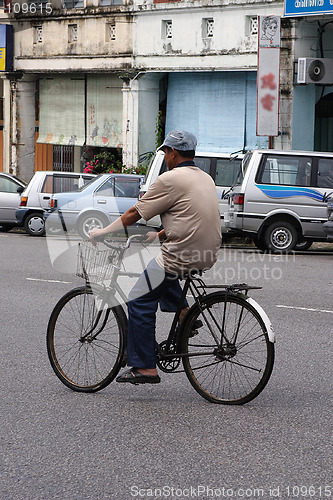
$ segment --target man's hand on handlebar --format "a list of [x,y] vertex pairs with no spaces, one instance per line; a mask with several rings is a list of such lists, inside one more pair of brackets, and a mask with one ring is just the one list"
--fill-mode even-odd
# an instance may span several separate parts
[[95,247],[98,239],[101,241],[104,237],[104,231],[103,229],[93,228],[89,234],[89,239],[91,243],[92,243]]
[[154,231],[148,231],[145,235],[145,239],[142,241],[145,243],[150,243],[154,241],[158,238],[158,233]]

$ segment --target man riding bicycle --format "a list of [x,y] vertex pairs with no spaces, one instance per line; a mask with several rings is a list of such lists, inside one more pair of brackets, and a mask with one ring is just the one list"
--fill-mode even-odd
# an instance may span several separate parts
[[[93,229],[90,234],[90,239],[94,244],[97,237],[118,231],[137,222],[142,218],[147,221],[159,214],[164,229],[157,234],[162,243],[161,250],[157,257],[151,261],[129,294],[128,317],[127,364],[132,367],[119,376],[115,381],[135,384],[152,383],[159,383],[160,379],[156,368],[155,335],[156,312],[159,304],[162,311],[175,312],[181,297],[181,289],[178,277],[189,271],[210,269],[216,261],[218,250],[221,244],[221,231],[219,206],[215,185],[211,177],[196,166],[193,160],[197,142],[196,137],[187,131],[175,130],[168,134],[160,149],[164,151],[168,171],[160,175],[141,199],[114,222],[102,229]],[[180,316],[181,322],[189,307],[186,302]],[[157,233],[148,233],[146,241],[152,241]]]

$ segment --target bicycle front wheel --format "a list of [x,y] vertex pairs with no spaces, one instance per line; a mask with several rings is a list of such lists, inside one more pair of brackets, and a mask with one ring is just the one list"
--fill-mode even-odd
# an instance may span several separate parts
[[[184,324],[181,342],[182,353],[189,354],[183,358],[184,369],[189,380],[196,391],[210,402],[225,404],[243,404],[252,400],[261,392],[267,383],[272,372],[274,361],[274,344],[269,340],[264,322],[254,307],[248,303],[245,299],[234,294],[222,293],[214,293],[209,295],[202,301],[201,306],[193,306],[189,312]],[[201,320],[203,326],[193,331],[193,325],[196,320]]]
[[70,291],[62,297],[56,305],[50,317],[47,333],[47,350],[51,366],[60,380],[67,386],[73,390],[83,392],[95,392],[107,386],[115,377],[119,371],[122,363],[126,343],[127,319],[123,309],[120,305],[110,306],[104,297],[92,292],[91,287],[80,287]]

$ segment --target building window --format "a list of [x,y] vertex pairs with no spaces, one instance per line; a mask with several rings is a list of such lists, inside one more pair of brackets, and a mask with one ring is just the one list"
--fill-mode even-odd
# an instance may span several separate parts
[[33,33],[34,40],[34,44],[42,43],[43,39],[42,26],[34,26],[33,31],[34,29],[34,35]]
[[108,42],[112,40],[116,40],[116,23],[114,22],[110,22],[112,23],[106,23],[105,28],[105,41]]
[[73,43],[77,42],[78,34],[78,28],[77,24],[70,24],[68,27],[68,43]]
[[166,21],[162,21],[162,38],[172,39],[172,20],[164,20]]
[[204,18],[202,21],[202,38],[212,38],[214,35],[214,19],[210,18]]
[[258,16],[248,16],[248,32],[247,34],[251,36],[252,35],[258,35]]
[[100,0],[99,5],[102,6],[118,5],[122,5],[122,0]]
[[63,7],[66,9],[79,8],[84,6],[83,1],[84,0],[63,0]]

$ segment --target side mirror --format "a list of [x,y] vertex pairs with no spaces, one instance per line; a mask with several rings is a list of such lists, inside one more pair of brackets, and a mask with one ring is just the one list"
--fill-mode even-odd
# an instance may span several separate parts
[[17,193],[21,194],[24,190],[25,188],[23,186],[19,186],[17,189]]

